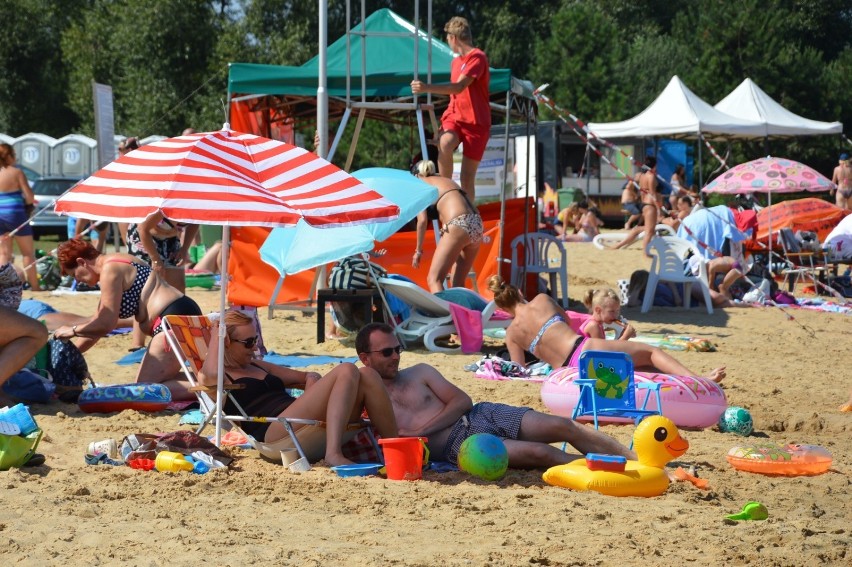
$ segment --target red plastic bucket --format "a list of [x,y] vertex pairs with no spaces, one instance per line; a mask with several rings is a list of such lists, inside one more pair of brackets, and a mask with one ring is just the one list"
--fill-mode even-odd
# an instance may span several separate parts
[[382,446],[386,469],[387,478],[391,480],[417,480],[422,478],[422,470],[424,463],[428,458],[428,450],[426,446],[427,438],[421,437],[409,437],[407,438],[395,438],[379,439],[378,443]]

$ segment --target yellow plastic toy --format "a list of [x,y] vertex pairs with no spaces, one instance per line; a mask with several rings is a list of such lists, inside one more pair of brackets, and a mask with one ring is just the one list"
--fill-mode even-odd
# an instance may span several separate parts
[[660,416],[652,416],[643,420],[634,432],[634,449],[638,456],[638,461],[626,460],[623,471],[605,470],[591,470],[586,459],[578,459],[568,464],[552,467],[543,474],[543,480],[549,484],[581,491],[592,490],[603,494],[615,496],[639,496],[648,497],[661,495],[667,490],[670,479],[663,468],[668,462],[684,454],[689,446],[688,442],[680,436],[678,429],[670,419]]

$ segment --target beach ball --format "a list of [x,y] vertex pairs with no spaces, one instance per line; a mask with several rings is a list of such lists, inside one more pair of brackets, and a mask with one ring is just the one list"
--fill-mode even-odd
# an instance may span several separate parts
[[753,430],[753,421],[751,415],[745,408],[733,406],[726,409],[724,413],[720,416],[718,423],[718,427],[721,432],[732,432],[742,436],[749,436]]
[[494,435],[485,433],[479,433],[468,438],[462,443],[458,455],[458,464],[461,469],[468,473],[484,480],[499,480],[504,476],[508,467],[508,453],[504,443],[500,438]]

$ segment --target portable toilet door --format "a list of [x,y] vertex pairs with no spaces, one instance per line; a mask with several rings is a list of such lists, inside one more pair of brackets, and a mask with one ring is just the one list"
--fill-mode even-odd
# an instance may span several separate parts
[[13,145],[16,153],[18,163],[33,170],[43,177],[51,174],[51,151],[56,142],[55,138],[39,133],[28,133],[16,139]]
[[97,159],[97,141],[86,136],[75,134],[70,134],[58,139],[52,150],[52,175],[84,178],[91,174],[96,168],[92,167]]

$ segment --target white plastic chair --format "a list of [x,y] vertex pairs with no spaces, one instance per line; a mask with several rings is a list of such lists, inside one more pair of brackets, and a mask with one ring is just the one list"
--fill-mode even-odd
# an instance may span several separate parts
[[[529,274],[548,274],[551,294],[555,299],[560,300],[556,285],[558,276],[560,280],[561,300],[563,308],[567,309],[569,305],[568,294],[567,255],[563,244],[555,237],[545,233],[535,232],[517,236],[511,243],[512,263],[510,280],[512,284],[519,289],[523,289],[523,279]],[[518,251],[522,246],[524,251],[524,260],[521,262]],[[551,263],[551,256],[558,257],[558,262]]]
[[691,292],[693,284],[699,285],[702,291],[707,310],[709,314],[713,313],[712,303],[708,284],[707,265],[705,261],[700,262],[700,271],[698,276],[685,275],[685,263],[691,249],[691,244],[687,241],[673,236],[653,237],[648,248],[653,256],[641,311],[646,314],[653,305],[656,287],[660,281],[664,281],[683,284],[683,306],[688,309],[690,305]]

